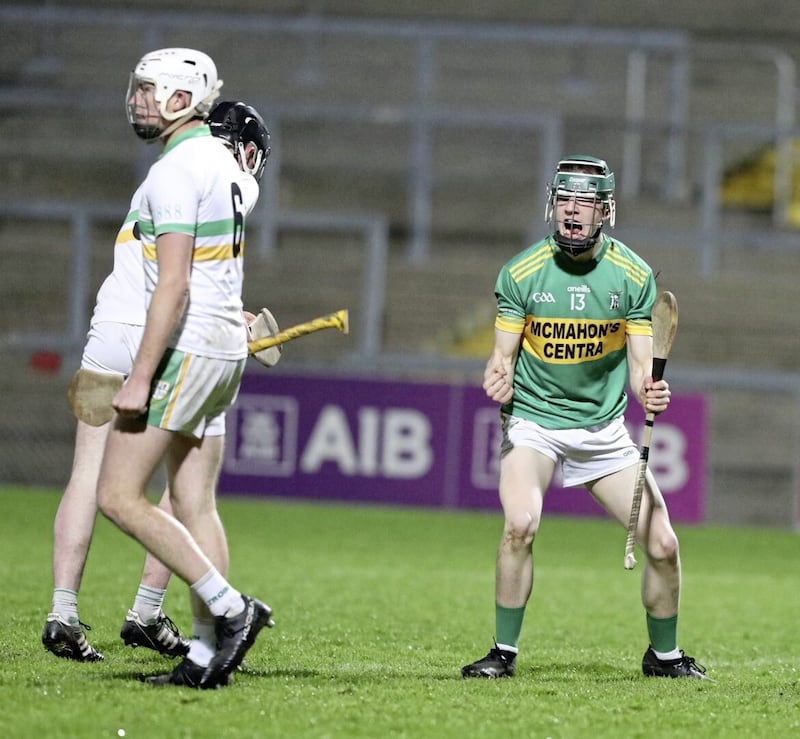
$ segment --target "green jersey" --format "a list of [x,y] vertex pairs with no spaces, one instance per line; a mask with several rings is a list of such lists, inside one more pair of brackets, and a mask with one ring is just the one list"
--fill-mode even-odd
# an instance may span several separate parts
[[603,234],[597,254],[590,262],[576,262],[562,252],[551,238],[544,239],[519,253],[503,266],[497,279],[495,290],[498,308],[495,327],[500,330],[519,333],[522,339],[514,374],[514,395],[502,411],[531,420],[549,429],[584,428],[605,422],[622,415],[626,409],[628,373],[626,335],[631,334],[652,335],[651,314],[656,294],[655,279],[649,266],[626,245]]

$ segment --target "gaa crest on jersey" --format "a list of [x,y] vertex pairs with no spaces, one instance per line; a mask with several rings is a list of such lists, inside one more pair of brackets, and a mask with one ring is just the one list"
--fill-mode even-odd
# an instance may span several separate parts
[[609,310],[615,310],[619,309],[620,305],[620,301],[621,291],[609,291]]

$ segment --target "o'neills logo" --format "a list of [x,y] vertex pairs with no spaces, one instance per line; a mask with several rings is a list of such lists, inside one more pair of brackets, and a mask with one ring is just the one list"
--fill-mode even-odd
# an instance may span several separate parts
[[625,348],[625,322],[617,319],[607,321],[580,319],[551,319],[528,316],[523,334],[523,349],[549,363],[577,363],[595,360]]

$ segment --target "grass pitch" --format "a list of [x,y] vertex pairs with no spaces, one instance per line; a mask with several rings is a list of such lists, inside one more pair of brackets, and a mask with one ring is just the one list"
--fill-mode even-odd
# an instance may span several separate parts
[[[356,507],[268,500],[223,499],[219,506],[230,538],[232,583],[273,605],[277,626],[261,635],[231,687],[212,692],[141,685],[136,676],[170,670],[173,663],[149,651],[124,647],[117,634],[139,581],[143,556],[136,544],[99,518],[80,597],[81,619],[94,627],[88,638],[106,657],[103,663],[83,664],[57,659],[44,650],[39,639],[51,598],[51,529],[60,491],[0,488],[0,561],[4,562],[0,682],[0,734],[4,737],[374,737],[778,737],[800,733],[800,642],[798,638],[800,537],[786,531],[680,527],[685,582],[679,632],[681,647],[704,664],[717,683],[643,678],[639,664],[648,641],[638,592],[641,563],[632,573],[623,570],[624,530],[606,520],[545,519],[536,543],[537,580],[525,623],[516,678],[502,681],[461,680],[460,666],[486,654],[493,638],[493,567],[501,514]],[[167,595],[166,610],[184,631],[191,629],[186,587],[176,580]]]

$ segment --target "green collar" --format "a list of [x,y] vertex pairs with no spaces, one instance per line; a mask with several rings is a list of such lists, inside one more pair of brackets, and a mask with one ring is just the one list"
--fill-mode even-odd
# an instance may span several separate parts
[[180,143],[191,138],[193,138],[211,135],[210,128],[207,124],[201,124],[203,125],[193,127],[181,133],[173,138],[164,149],[159,158],[164,156],[168,152],[176,147]]

